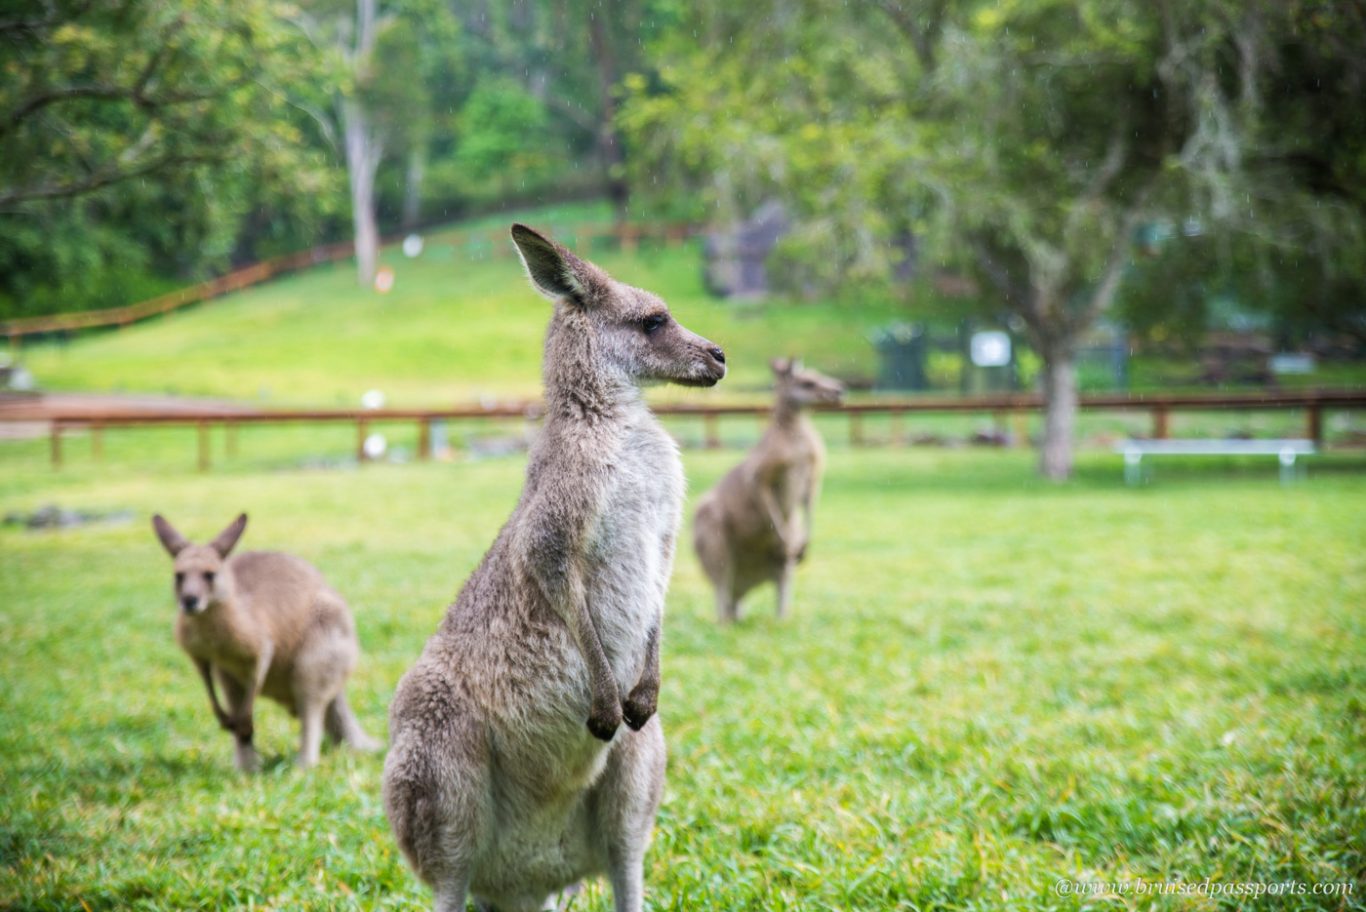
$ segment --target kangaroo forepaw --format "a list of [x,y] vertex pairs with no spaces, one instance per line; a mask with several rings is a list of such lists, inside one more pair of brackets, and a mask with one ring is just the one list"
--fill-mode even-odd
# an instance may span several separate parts
[[624,722],[634,731],[639,731],[657,711],[657,692],[643,692],[635,689],[623,702],[622,709]]
[[609,741],[613,738],[623,719],[622,707],[614,703],[608,706],[594,709],[587,720],[587,727],[593,736],[603,741]]

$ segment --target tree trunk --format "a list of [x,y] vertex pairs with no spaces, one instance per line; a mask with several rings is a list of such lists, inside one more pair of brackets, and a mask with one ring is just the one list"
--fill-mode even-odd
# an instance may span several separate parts
[[1040,453],[1040,473],[1047,478],[1060,481],[1070,477],[1073,469],[1075,422],[1078,406],[1078,395],[1075,358],[1075,346],[1069,341],[1042,352],[1043,362],[1044,430]]
[[352,208],[355,251],[358,283],[365,287],[373,283],[379,257],[379,235],[375,210],[374,181],[380,157],[379,144],[369,127],[367,114],[355,99],[348,98],[343,101],[342,107],[346,157]]
[[421,217],[421,202],[422,184],[425,176],[426,150],[423,144],[415,143],[408,153],[405,170],[405,182],[402,212],[402,226],[405,231],[411,231],[417,227]]
[[601,111],[598,132],[598,151],[602,163],[608,196],[613,206],[618,222],[626,221],[629,199],[629,187],[625,173],[625,159],[621,138],[616,125],[617,108],[615,95],[617,75],[616,57],[604,19],[604,10],[589,11],[589,35],[592,54],[597,69],[601,99]]
[[[354,240],[358,283],[363,286],[372,286],[378,264],[379,242],[374,190],[375,176],[382,152],[380,140],[372,128],[369,115],[358,97],[352,95],[341,100],[341,113],[352,208]],[[359,76],[372,54],[376,34],[377,0],[356,0],[355,44],[349,55],[349,62],[353,72]]]

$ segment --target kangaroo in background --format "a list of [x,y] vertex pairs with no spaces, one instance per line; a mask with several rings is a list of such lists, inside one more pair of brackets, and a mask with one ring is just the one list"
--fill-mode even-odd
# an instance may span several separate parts
[[754,587],[770,580],[777,586],[777,617],[785,617],[790,603],[792,579],[796,564],[804,559],[811,532],[811,514],[824,466],[825,450],[821,438],[803,409],[810,404],[838,402],[844,389],[839,382],[786,358],[770,363],[776,380],[776,402],[771,421],[755,448],[710,491],[699,500],[694,519],[694,547],[703,568],[714,587],[719,621],[723,624],[737,620],[739,600]]
[[[348,606],[313,566],[298,558],[278,552],[245,552],[228,557],[245,529],[248,517],[243,513],[207,545],[193,545],[159,514],[152,518],[157,537],[174,560],[174,591],[180,610],[176,624],[176,640],[193,660],[207,689],[212,710],[220,725],[235,736],[237,769],[254,772],[260,765],[253,743],[253,708],[258,693],[274,699],[302,721],[298,765],[305,768],[317,763],[324,727],[331,738],[363,751],[380,747],[363,732],[348,705],[343,687],[360,653]],[[220,706],[215,684],[222,689],[228,707]]]
[[662,792],[666,749],[656,711],[662,615],[685,484],[676,445],[643,402],[640,386],[658,381],[711,387],[727,372],[722,350],[676,323],[659,297],[624,284],[525,226],[513,225],[511,234],[534,287],[555,303],[544,348],[545,424],[530,451],[523,494],[506,524],[398,688],[390,709],[391,746],[383,777],[384,804],[399,845],[418,875],[434,888],[437,910],[463,912],[468,891],[486,911],[531,912],[588,875],[608,874],[617,912],[639,912],[642,906],[643,857]]

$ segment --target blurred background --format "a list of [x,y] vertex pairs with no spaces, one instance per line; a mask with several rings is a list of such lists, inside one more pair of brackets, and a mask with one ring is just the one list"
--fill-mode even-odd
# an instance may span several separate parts
[[[1366,377],[1366,126],[1359,102],[1366,84],[1366,16],[1360,3],[1082,0],[881,0],[864,4],[647,0],[246,0],[236,3],[21,0],[0,20],[0,329],[9,337],[11,386],[207,395],[266,404],[353,405],[372,388],[399,406],[536,394],[534,320],[482,318],[478,301],[514,285],[511,269],[487,274],[479,264],[509,253],[504,212],[516,211],[689,308],[743,355],[723,397],[765,387],[767,358],[795,352],[862,392],[1041,392],[1049,417],[1024,435],[1044,444],[1044,473],[1069,474],[1075,392],[1359,386]],[[314,270],[309,282],[202,307],[206,312],[114,341],[90,336],[320,262],[347,259],[354,283]],[[1354,440],[1360,429],[1344,417],[1326,433]],[[441,350],[464,334],[469,357]]]

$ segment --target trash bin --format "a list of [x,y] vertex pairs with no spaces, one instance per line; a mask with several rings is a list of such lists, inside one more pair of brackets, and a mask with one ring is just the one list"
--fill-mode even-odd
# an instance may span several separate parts
[[927,362],[930,335],[922,324],[896,323],[875,331],[872,335],[872,342],[879,354],[880,364],[878,387],[882,389],[923,391],[928,389]]

